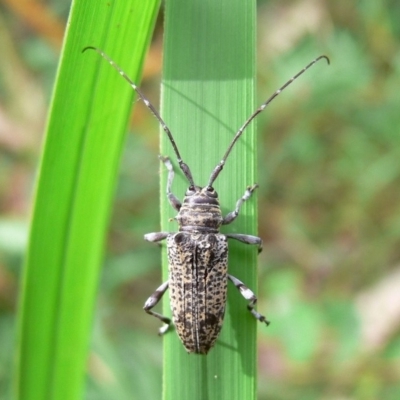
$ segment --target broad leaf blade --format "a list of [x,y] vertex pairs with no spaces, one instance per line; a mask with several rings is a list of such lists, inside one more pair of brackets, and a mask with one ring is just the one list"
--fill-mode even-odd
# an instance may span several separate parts
[[[254,109],[255,53],[255,1],[216,1],[187,2],[180,0],[172,0],[166,3],[166,21],[162,102],[163,117],[171,129],[184,161],[189,164],[196,184],[206,185],[212,170],[221,159],[235,133]],[[215,346],[207,356],[188,355],[174,332],[165,336],[164,385],[164,399],[256,399],[256,321],[247,310],[246,303],[232,284],[228,285],[228,306],[221,335]],[[246,187],[256,181],[256,158],[254,124],[249,127],[232,152],[223,171],[215,183],[215,187],[219,195],[224,215],[235,207],[236,201],[244,192]],[[254,289],[256,285],[256,264],[257,250],[253,247],[231,242],[229,246],[230,256],[229,271]],[[257,233],[256,195],[244,205],[237,220],[223,231],[253,234]],[[162,212],[163,230],[171,231],[177,228],[167,220],[175,214],[163,195],[166,182],[166,172],[162,165]],[[179,172],[172,188],[175,194],[181,199],[188,185]],[[162,154],[169,155],[176,165],[176,158],[166,137],[162,131]],[[169,306],[165,303],[164,310],[170,316]]]

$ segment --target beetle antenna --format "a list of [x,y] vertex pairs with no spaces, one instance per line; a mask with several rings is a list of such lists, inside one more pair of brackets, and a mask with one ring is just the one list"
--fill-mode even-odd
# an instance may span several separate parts
[[247,126],[254,120],[256,116],[262,112],[282,91],[301,75],[308,69],[321,59],[325,59],[329,66],[330,62],[329,57],[322,55],[317,58],[311,62],[299,72],[290,79],[261,105],[246,121],[243,125],[237,132],[234,137],[226,152],[221,161],[217,165],[214,169],[211,175],[208,183],[208,187],[212,187],[212,185],[222,170],[229,155],[231,151],[235,144],[242,134]]
[[189,167],[182,159],[172,134],[170,130],[156,109],[145,96],[133,81],[129,77],[108,55],[98,48],[91,46],[86,46],[82,51],[82,53],[88,50],[94,50],[110,64],[114,69],[118,71],[121,76],[126,80],[138,95],[140,98],[149,109],[159,122],[166,133],[172,145],[174,151],[177,157],[180,168],[183,172],[189,182],[190,186],[195,186],[191,172]]

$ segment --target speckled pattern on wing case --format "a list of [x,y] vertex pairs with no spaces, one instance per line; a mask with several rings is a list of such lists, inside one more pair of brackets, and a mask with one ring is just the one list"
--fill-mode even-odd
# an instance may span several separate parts
[[167,243],[169,266],[169,280],[170,298],[173,315],[173,320],[178,334],[188,352],[206,354],[216,341],[222,326],[226,302],[228,250],[227,238],[223,235],[214,233],[209,234],[180,232],[167,236]]

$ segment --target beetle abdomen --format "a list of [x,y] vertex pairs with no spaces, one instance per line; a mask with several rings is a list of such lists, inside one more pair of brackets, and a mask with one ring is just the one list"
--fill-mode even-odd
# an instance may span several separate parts
[[169,266],[169,278],[170,300],[174,322],[178,334],[187,351],[190,352],[206,354],[214,344],[221,329],[225,311],[227,284],[227,276],[228,248],[226,236],[219,234],[207,234],[188,232],[181,232],[167,236],[167,243]]

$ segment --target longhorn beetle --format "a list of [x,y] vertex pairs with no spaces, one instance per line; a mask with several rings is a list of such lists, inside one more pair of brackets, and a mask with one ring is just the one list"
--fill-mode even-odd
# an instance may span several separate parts
[[262,240],[258,237],[245,234],[220,234],[220,226],[229,224],[235,220],[243,203],[249,199],[258,185],[249,186],[242,197],[237,201],[235,209],[224,217],[222,215],[217,194],[212,185],[219,175],[233,147],[252,120],[267,107],[269,103],[296,79],[319,60],[325,59],[329,65],[329,58],[323,55],[315,59],[288,81],[270,97],[250,116],[236,133],[221,160],[213,170],[206,186],[202,187],[195,184],[189,166],[183,161],[171,132],[158,112],[121,68],[100,49],[90,46],[82,50],[94,50],[107,60],[132,87],[161,124],[171,143],[179,165],[189,184],[182,203],[171,191],[174,175],[173,165],[168,157],[159,156],[168,172],[166,193],[170,204],[178,213],[175,219],[179,226],[179,232],[157,232],[149,233],[144,236],[145,240],[152,242],[159,242],[166,239],[169,269],[169,278],[149,298],[143,307],[146,312],[161,320],[164,324],[158,332],[163,335],[171,325],[171,319],[152,310],[169,287],[172,318],[181,341],[189,353],[206,354],[213,346],[222,327],[225,309],[228,279],[236,286],[244,298],[249,301],[247,308],[258,321],[269,324],[265,317],[254,310],[257,299],[254,293],[241,281],[228,273],[228,239],[235,239],[246,244],[257,245],[260,252],[262,248]]

